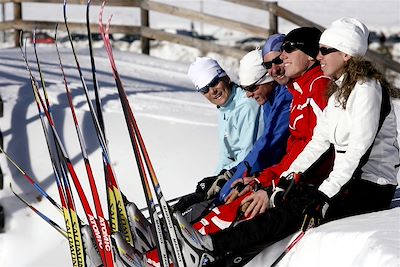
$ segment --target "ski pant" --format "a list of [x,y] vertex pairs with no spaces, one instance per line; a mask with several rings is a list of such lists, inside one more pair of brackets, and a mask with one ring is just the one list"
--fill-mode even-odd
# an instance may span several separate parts
[[358,178],[359,179],[354,179],[344,186],[338,195],[332,198],[324,220],[328,221],[345,217],[355,215],[387,209],[390,205],[396,189],[396,185],[381,185],[365,180]]
[[[214,254],[218,260],[209,266],[242,266],[267,246],[292,234],[299,230],[304,219],[303,210],[314,198],[317,187],[303,184],[299,184],[293,192],[287,202],[280,207],[272,208],[250,220],[242,222],[234,227],[223,230],[215,234],[211,235],[214,246]],[[324,222],[336,219],[359,214],[381,210],[388,208],[395,191],[395,185],[379,185],[359,178],[353,179],[347,184],[343,188],[332,200],[327,211]]]
[[269,245],[294,233],[300,229],[304,217],[302,212],[314,194],[315,190],[308,187],[300,188],[300,187],[293,191],[292,196],[284,206],[280,207],[272,208],[250,220],[242,222],[234,227],[223,230],[215,234],[211,235],[214,247],[214,255],[218,259],[211,266],[242,266],[263,249]]

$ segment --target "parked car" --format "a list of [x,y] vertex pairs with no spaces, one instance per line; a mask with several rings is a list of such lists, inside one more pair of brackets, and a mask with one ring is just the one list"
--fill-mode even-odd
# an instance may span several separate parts
[[[35,36],[36,43],[40,44],[41,43],[46,44],[50,44],[55,42],[55,39],[49,35],[45,32],[37,32]],[[33,36],[31,39],[31,43],[33,43]]]

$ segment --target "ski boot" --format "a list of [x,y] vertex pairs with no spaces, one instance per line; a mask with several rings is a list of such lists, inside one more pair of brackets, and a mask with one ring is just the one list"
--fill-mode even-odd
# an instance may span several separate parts
[[129,222],[132,232],[134,236],[134,246],[139,252],[143,253],[155,247],[155,239],[153,235],[151,230],[151,226],[150,222],[146,219],[142,213],[134,203],[129,203],[126,208]]

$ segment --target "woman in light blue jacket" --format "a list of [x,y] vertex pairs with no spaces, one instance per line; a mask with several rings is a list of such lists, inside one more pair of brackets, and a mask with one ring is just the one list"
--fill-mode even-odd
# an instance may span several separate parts
[[242,161],[252,148],[254,143],[262,133],[264,127],[261,115],[261,107],[252,99],[247,98],[244,91],[236,84],[232,82],[226,73],[214,59],[204,57],[197,58],[195,62],[190,65],[188,75],[198,91],[202,93],[212,104],[216,105],[219,111],[219,160],[216,169],[217,174],[224,170],[230,169]]

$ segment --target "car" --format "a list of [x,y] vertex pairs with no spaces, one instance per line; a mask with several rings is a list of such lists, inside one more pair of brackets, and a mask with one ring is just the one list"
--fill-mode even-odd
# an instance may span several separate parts
[[[55,42],[55,39],[49,35],[45,32],[37,32],[35,35],[35,39],[36,43],[41,44],[39,43],[47,44],[51,44]],[[31,43],[33,43],[33,36],[31,39]]]

